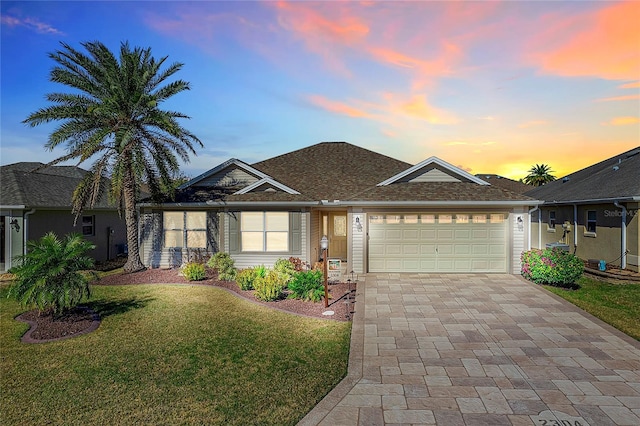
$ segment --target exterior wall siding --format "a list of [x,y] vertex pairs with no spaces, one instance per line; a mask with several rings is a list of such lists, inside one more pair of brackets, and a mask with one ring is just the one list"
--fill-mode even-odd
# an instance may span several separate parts
[[509,262],[511,266],[511,273],[516,274],[520,274],[521,270],[521,255],[526,249],[526,236],[528,215],[526,210],[519,208],[512,211],[509,216],[510,226],[510,231],[507,235],[507,240],[511,247],[511,261]]
[[358,274],[361,274],[365,272],[365,242],[366,232],[365,228],[366,222],[366,215],[362,212],[353,212],[350,216],[352,226],[351,227],[351,247],[349,248],[351,263],[351,270]]
[[[541,223],[538,225],[538,212],[533,212],[532,223],[532,247],[545,249],[547,243],[566,242],[569,246],[569,250],[584,260],[593,259],[602,260],[615,265],[620,265],[621,249],[621,210],[611,204],[577,205],[577,226],[574,225],[574,219],[573,206],[549,206],[541,207],[542,217]],[[640,233],[638,226],[637,204],[630,202],[627,206],[628,213],[627,220],[627,248],[630,252],[627,256],[627,267],[634,270],[638,270],[638,240],[640,240]],[[596,234],[591,234],[586,231],[586,221],[587,213],[590,209],[596,211]],[[549,211],[556,211],[556,224],[555,229],[548,226]],[[564,232],[561,224],[567,220],[571,225],[571,230],[563,238]],[[540,234],[541,244],[537,243]],[[575,243],[577,239],[577,249]]]
[[240,188],[245,187],[254,183],[259,179],[241,169],[226,169],[214,175],[208,177],[197,183],[197,186],[202,187],[234,187]]

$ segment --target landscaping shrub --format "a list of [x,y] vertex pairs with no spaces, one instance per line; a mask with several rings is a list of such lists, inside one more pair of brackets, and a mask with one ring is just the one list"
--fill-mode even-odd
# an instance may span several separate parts
[[94,268],[94,260],[86,254],[96,246],[85,240],[78,234],[70,234],[61,239],[56,236],[53,232],[49,232],[39,240],[27,242],[28,253],[17,258],[19,265],[12,269],[15,279],[10,288],[8,295],[14,298],[24,306],[35,306],[40,312],[51,311],[55,314],[61,313],[74,307],[81,302],[83,298],[90,296],[89,282],[96,276],[84,271]]
[[255,268],[248,268],[239,271],[236,276],[236,282],[241,290],[254,290],[254,282],[256,278],[257,274]]
[[282,298],[285,286],[279,273],[274,270],[268,270],[265,276],[256,276],[253,284],[255,291],[254,295],[257,299],[265,301],[274,301]]
[[237,272],[234,266],[234,261],[228,253],[222,252],[217,252],[210,258],[207,264],[210,267],[218,271],[218,279],[224,281],[231,281],[235,280]]
[[296,272],[288,285],[290,293],[289,297],[299,299],[306,301],[309,300],[315,302],[319,302],[324,296],[323,275],[321,270],[312,270],[310,271],[304,271]]
[[535,249],[522,253],[521,259],[522,263],[521,272],[525,278],[538,284],[545,284],[566,286],[572,284],[582,276],[584,269],[584,265],[581,259],[574,255],[568,252],[558,248],[548,248],[544,250]]
[[304,261],[300,258],[296,257],[290,257],[289,260],[292,264],[294,268],[295,271],[298,272],[305,270],[306,265]]
[[193,261],[183,264],[181,268],[180,274],[184,277],[189,281],[198,281],[206,279],[206,269],[204,264]]
[[293,276],[295,272],[295,267],[293,263],[288,259],[281,258],[276,261],[274,266],[274,270],[280,274],[283,281],[285,285],[289,283]]

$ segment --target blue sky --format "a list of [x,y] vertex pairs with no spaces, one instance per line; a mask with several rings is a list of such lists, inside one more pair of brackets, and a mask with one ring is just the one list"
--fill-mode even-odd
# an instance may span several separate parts
[[186,64],[177,76],[191,83],[192,90],[178,95],[163,108],[179,110],[192,118],[182,123],[202,140],[205,145],[183,170],[192,177],[232,157],[252,163],[323,141],[346,141],[414,164],[434,155],[474,173],[496,173],[518,179],[535,163],[547,163],[560,176],[640,144],[640,2],[325,2],[15,2],[0,2],[1,27],[0,128],[0,164],[22,161],[51,161],[65,151],[46,152],[43,147],[54,125],[29,128],[21,123],[31,112],[46,105],[45,94],[66,89],[47,80],[53,61],[46,55],[60,48],[60,41],[81,49],[80,42],[99,40],[116,51],[123,40],[134,46],[151,47],[155,56]]

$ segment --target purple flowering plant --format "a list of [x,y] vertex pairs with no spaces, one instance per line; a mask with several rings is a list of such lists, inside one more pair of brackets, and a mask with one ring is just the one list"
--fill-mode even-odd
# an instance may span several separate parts
[[544,250],[534,249],[522,253],[521,258],[521,273],[523,277],[538,284],[545,284],[566,286],[572,284],[583,275],[584,265],[581,259],[574,255],[559,248],[548,248]]

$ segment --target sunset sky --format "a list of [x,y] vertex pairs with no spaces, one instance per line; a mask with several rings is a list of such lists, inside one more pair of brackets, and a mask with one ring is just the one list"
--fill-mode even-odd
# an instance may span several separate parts
[[134,46],[151,47],[154,56],[186,64],[176,77],[189,81],[192,87],[161,107],[181,111],[192,118],[182,123],[205,144],[183,171],[193,177],[232,157],[251,163],[324,141],[345,141],[415,164],[433,155],[473,173],[494,173],[519,180],[534,163],[547,163],[558,177],[640,145],[640,2],[521,2],[374,2],[219,2],[215,1],[119,2],[4,2],[0,3],[1,24],[0,117],[0,164],[22,161],[50,161],[65,153],[62,149],[49,153],[42,148],[55,124],[30,128],[21,123],[31,112],[47,105],[44,94],[69,90],[47,80],[54,62],[46,55],[60,48],[61,41],[81,50],[81,41],[101,41],[116,52],[124,40]]

